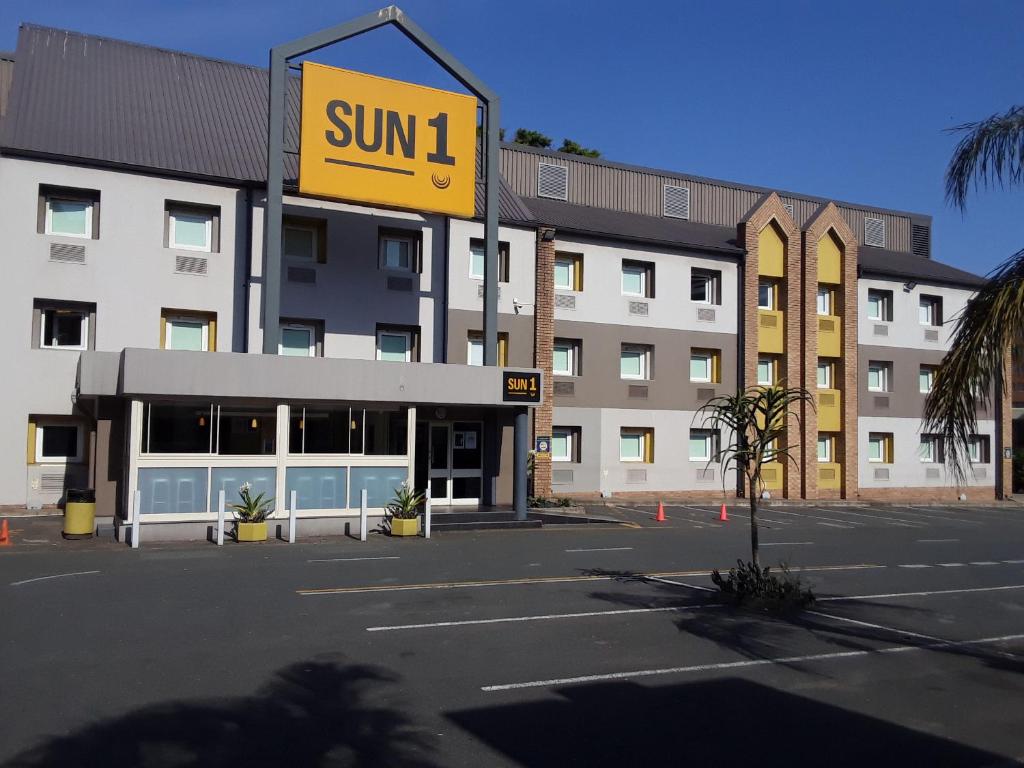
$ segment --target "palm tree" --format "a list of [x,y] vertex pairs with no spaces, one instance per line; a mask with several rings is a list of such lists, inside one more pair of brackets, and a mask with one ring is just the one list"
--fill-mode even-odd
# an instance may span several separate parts
[[[988,282],[967,305],[957,319],[951,347],[938,370],[932,391],[927,398],[924,413],[925,431],[946,435],[946,463],[957,484],[967,480],[970,436],[976,431],[976,403],[979,396],[988,406],[992,386],[996,381],[1006,388],[1005,373],[1011,348],[1024,326],[1024,252],[1022,248],[990,273]],[[1011,188],[1024,183],[1024,106],[1015,106],[1004,114],[997,114],[983,120],[954,127],[949,131],[963,135],[955,149],[946,172],[946,198],[949,203],[965,211],[969,190],[981,187]]]
[[732,395],[717,396],[708,401],[697,413],[704,414],[703,427],[715,430],[729,443],[718,450],[707,463],[718,462],[721,467],[723,479],[730,468],[735,468],[746,480],[750,511],[752,564],[759,567],[759,549],[757,516],[758,502],[764,487],[762,472],[764,463],[782,461],[798,462],[790,453],[796,446],[783,444],[787,434],[786,425],[790,414],[799,421],[800,404],[807,403],[814,407],[813,398],[805,388],[752,387]]

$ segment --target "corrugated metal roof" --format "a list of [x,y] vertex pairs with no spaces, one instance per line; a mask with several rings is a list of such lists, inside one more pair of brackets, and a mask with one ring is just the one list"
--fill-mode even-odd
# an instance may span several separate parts
[[893,277],[910,281],[945,284],[961,287],[976,288],[986,285],[987,279],[969,272],[926,258],[907,253],[872,247],[862,246],[858,250],[858,264],[861,273],[866,276],[876,275],[884,277]]

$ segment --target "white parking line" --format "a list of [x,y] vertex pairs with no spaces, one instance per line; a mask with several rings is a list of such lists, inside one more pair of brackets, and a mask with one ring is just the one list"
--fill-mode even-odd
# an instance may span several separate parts
[[926,524],[918,521],[913,521],[889,517],[881,515],[872,515],[844,510],[839,509],[819,510],[817,511],[827,511],[833,513],[877,520],[883,520],[891,522],[898,526],[905,527],[926,527]]
[[818,597],[816,602],[833,601],[837,602],[842,601],[878,599],[885,599],[905,597],[931,596],[957,594],[977,593],[1024,589],[1024,584],[1008,585],[992,587],[963,588],[955,589],[925,591],[842,596]]
[[897,566],[901,568],[913,569],[928,568],[933,567],[928,564],[901,564]]
[[565,552],[570,553],[595,552],[626,551],[633,550],[633,547],[608,547],[606,548],[588,548],[566,549]]
[[959,542],[961,539],[918,539],[917,542],[920,543],[946,543]]
[[369,557],[332,558],[330,559],[313,559],[306,561],[310,563],[333,562],[351,562],[362,561],[385,560],[396,560],[401,558],[398,556],[371,556]]
[[842,525],[833,523],[825,522],[818,522],[817,524],[819,525],[837,528],[844,529],[852,529],[856,526],[850,525]]
[[96,574],[101,572],[98,570],[91,570],[93,571],[76,572],[57,574],[39,577],[13,582],[9,586],[17,586],[30,583],[47,580],[74,576]]
[[760,542],[758,546],[785,546],[808,545],[813,545],[814,542],[805,541],[803,542]]
[[941,567],[965,567],[966,565],[965,563],[957,562],[952,562],[948,563],[939,563],[938,565]]
[[1024,559],[1015,559],[1013,560],[1005,560],[1002,562],[1009,564],[1020,564],[1024,563]]
[[999,563],[995,561],[972,561],[968,564],[976,566],[981,566],[998,565]]
[[767,659],[757,659],[666,668],[560,678],[545,680],[482,686],[481,691],[492,692],[628,679],[653,676],[790,664],[843,659],[927,650],[990,644],[1023,639],[1024,633],[959,641],[942,641],[917,645],[890,646],[885,648],[815,654]]
[[821,612],[808,609],[807,613],[814,615],[869,628],[882,630],[901,635],[911,637],[932,641],[947,642],[941,638],[933,636],[895,628],[887,626],[841,616]]
[[790,512],[775,508],[772,509],[772,514],[780,514],[803,518],[810,518],[829,521],[849,527],[855,527],[860,524],[852,521],[817,515],[807,514],[805,513],[801,514]]

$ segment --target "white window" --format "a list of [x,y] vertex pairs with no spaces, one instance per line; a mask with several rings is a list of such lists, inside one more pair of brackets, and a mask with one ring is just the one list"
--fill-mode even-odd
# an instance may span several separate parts
[[648,379],[649,348],[637,345],[622,345],[620,355],[620,378],[625,379]]
[[919,324],[929,326],[938,326],[942,324],[941,315],[941,299],[938,297],[922,295],[919,300]]
[[702,461],[706,462],[712,459],[714,451],[715,432],[711,430],[695,429],[691,429],[689,435],[689,461]]
[[413,237],[383,236],[380,239],[380,263],[382,268],[399,271],[412,271],[414,267],[414,259],[416,247],[416,241]]
[[552,433],[551,450],[552,461],[557,462],[569,462],[573,461],[575,456],[574,435],[574,430],[567,428],[557,427],[553,427]]
[[868,440],[868,461],[875,463],[887,463],[890,461],[889,452],[889,445],[892,439],[890,434],[884,433],[869,433]]
[[482,337],[470,337],[467,342],[467,364],[474,366],[483,366],[483,356],[484,346]]
[[35,438],[35,462],[40,463],[71,463],[83,461],[83,430],[77,425],[45,422],[37,424]]
[[819,361],[817,365],[817,387],[820,389],[828,389],[832,387],[832,363],[824,362]]
[[46,233],[71,237],[92,238],[93,203],[91,201],[52,197],[46,199]]
[[690,381],[700,383],[710,383],[713,378],[713,353],[706,351],[691,351],[690,362]]
[[166,323],[165,348],[175,350],[202,351],[209,351],[209,321],[204,318],[193,316],[167,316]]
[[832,293],[831,289],[819,287],[817,291],[817,314],[827,316],[832,314]]
[[379,331],[377,335],[377,361],[411,362],[411,336],[410,332],[390,331]]
[[481,242],[473,241],[470,246],[470,267],[469,276],[474,279],[484,279],[485,275],[485,245]]
[[761,386],[772,386],[775,382],[774,370],[775,366],[773,360],[769,358],[759,358],[757,365],[757,384]]
[[279,343],[279,354],[287,356],[316,357],[316,337],[315,330],[312,326],[300,324],[288,324],[281,327],[281,339]]
[[573,341],[561,339],[555,339],[553,347],[553,375],[573,376],[577,375],[578,355],[577,345]]
[[824,463],[828,463],[832,461],[832,437],[819,435],[817,439],[817,456],[818,462]]
[[720,273],[715,271],[693,269],[691,273],[691,301],[703,304],[718,304],[718,285]]
[[934,383],[935,370],[934,366],[921,365],[919,372],[919,391],[922,393],[931,393]]
[[208,252],[212,251],[212,225],[213,217],[211,213],[171,209],[169,213],[169,244],[170,248]]
[[642,297],[646,296],[647,269],[642,265],[627,263],[623,263],[621,281],[621,290],[623,295],[629,296]]
[[871,361],[868,367],[868,390],[874,392],[885,392],[889,391],[889,376],[890,364],[881,362]]
[[285,224],[283,232],[283,253],[286,258],[307,262],[315,261],[318,247],[317,236],[317,230],[314,226],[294,225]]
[[969,438],[968,449],[969,461],[972,463],[988,463],[990,459],[989,456],[989,440],[988,436],[978,435],[974,435]]
[[891,320],[890,306],[891,296],[891,292],[878,290],[869,289],[868,294],[867,317],[871,320],[882,322]]
[[620,433],[620,461],[627,462],[645,462],[653,460],[650,454],[650,443],[653,438],[653,430],[637,428],[621,428]]
[[554,262],[554,288],[564,290],[576,290],[576,259],[571,256],[566,256],[556,255]]
[[920,439],[918,454],[920,461],[924,463],[932,463],[936,462],[936,440],[934,436],[930,435],[922,435]]
[[758,287],[758,305],[759,309],[771,310],[775,310],[775,294],[774,285],[768,281],[760,281]]
[[43,348],[73,350],[83,350],[88,348],[88,328],[89,316],[87,312],[78,310],[51,308],[41,310],[40,346]]

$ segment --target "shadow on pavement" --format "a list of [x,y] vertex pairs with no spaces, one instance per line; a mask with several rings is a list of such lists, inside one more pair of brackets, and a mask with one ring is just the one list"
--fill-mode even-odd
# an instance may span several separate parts
[[322,661],[305,661],[283,668],[255,695],[240,698],[166,702],[148,706],[119,717],[95,723],[66,736],[54,737],[6,762],[4,768],[30,768],[76,766],[112,768],[165,768],[184,766],[244,766],[248,768],[291,766],[394,766],[398,768],[432,768],[433,742],[423,733],[414,729],[408,717],[397,711],[367,704],[365,695],[397,680],[391,673],[369,666],[344,666]]
[[658,687],[621,683],[563,687],[552,692],[560,697],[445,713],[455,723],[521,765],[536,768],[579,766],[784,766],[788,768],[886,765],[983,766],[1006,762],[1001,756],[742,679],[726,679]]

